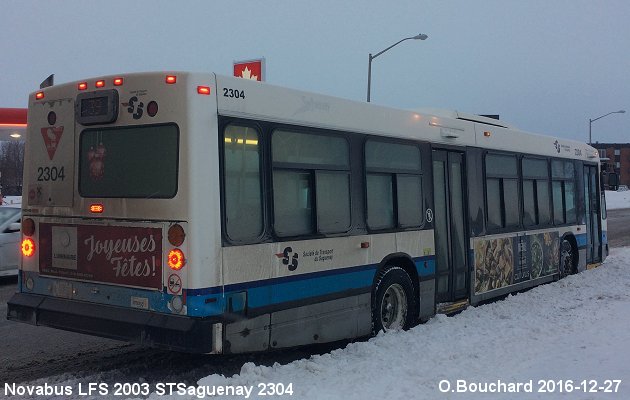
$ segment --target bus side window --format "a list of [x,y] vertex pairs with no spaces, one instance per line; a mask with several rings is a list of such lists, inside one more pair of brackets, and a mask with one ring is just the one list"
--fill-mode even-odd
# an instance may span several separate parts
[[262,235],[263,229],[263,216],[261,190],[259,133],[255,128],[236,125],[228,125],[224,132],[224,146],[225,204],[226,214],[225,218],[227,235],[231,240],[242,241],[250,241]]
[[367,205],[367,225],[372,230],[420,227],[424,221],[424,209],[422,187],[421,154],[417,145],[371,140],[366,140],[365,149],[366,183]]
[[575,223],[577,220],[575,201],[575,171],[574,164],[569,161],[552,160],[552,188],[554,211],[554,221],[556,225],[568,223]]
[[499,154],[487,154],[485,158],[486,189],[486,193],[488,216],[488,229],[498,229],[516,227],[520,226],[520,215],[518,182],[519,182],[516,156]]
[[295,132],[283,130],[275,130],[272,135],[273,191],[274,207],[274,230],[277,235],[283,237],[307,235],[318,233],[338,233],[347,232],[350,228],[350,176],[349,145],[347,140],[341,136]]
[[547,160],[538,158],[523,157],[522,162],[522,175],[523,179],[522,183],[523,193],[523,223],[525,227],[540,225],[549,225],[551,222],[551,217],[549,191],[549,169]]

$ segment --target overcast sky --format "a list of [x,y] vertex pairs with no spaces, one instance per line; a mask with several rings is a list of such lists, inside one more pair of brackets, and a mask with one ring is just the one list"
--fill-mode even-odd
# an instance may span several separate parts
[[406,41],[372,61],[372,103],[408,109],[423,107],[454,109],[475,114],[500,114],[501,119],[524,130],[587,141],[589,119],[624,108],[628,113],[611,115],[593,123],[593,141],[630,142],[630,0],[508,0],[474,1],[469,0],[353,1],[326,0],[260,1],[172,1],[150,0],[118,1],[57,1],[1,0],[0,13],[0,107],[27,107],[27,96],[52,72],[58,83],[105,75],[142,71],[167,70],[211,71],[230,75],[233,61],[264,56],[267,62],[267,82],[365,102],[369,53],[379,52],[400,39],[425,32],[430,37],[425,41]]

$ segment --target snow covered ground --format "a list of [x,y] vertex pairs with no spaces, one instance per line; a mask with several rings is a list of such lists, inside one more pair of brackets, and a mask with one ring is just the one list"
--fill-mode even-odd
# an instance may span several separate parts
[[606,197],[606,201],[607,209],[617,209],[630,208],[630,191],[623,191],[619,192],[615,191],[606,191],[605,193]]
[[[614,249],[603,266],[485,305],[468,309],[454,317],[438,316],[408,331],[383,334],[364,342],[351,343],[342,349],[281,365],[263,366],[249,362],[243,363],[239,374],[227,377],[216,373],[198,380],[198,387],[182,385],[193,392],[180,396],[175,386],[172,396],[164,395],[168,390],[159,390],[155,380],[147,378],[151,388],[150,399],[204,399],[203,393],[228,387],[252,390],[251,398],[255,398],[261,384],[282,383],[286,389],[291,384],[293,396],[266,396],[262,398],[327,399],[523,399],[630,399],[630,274],[630,248]],[[63,398],[121,398],[112,396],[111,388],[108,396],[78,396],[77,385],[103,381],[100,373],[71,376],[67,374],[32,382],[27,385],[68,385],[74,390],[72,395]],[[459,380],[464,380],[469,387],[501,382],[507,384],[531,384],[532,393],[522,393],[531,386],[521,386],[521,394],[455,392]],[[622,380],[614,393],[587,393],[595,381],[599,392],[604,388],[606,380]],[[570,381],[574,388],[571,394],[559,392],[558,380],[563,380],[563,392]],[[540,380],[556,382],[555,386],[541,385]],[[177,376],[169,376],[165,382],[177,383]],[[245,398],[245,396],[216,396],[215,398]],[[554,392],[537,392],[543,387]],[[54,397],[38,396],[33,398],[41,399]],[[612,391],[616,385],[614,381],[610,386]]]
[[[243,365],[240,374],[230,377],[211,375],[198,381],[199,385],[213,386],[240,385],[257,387],[259,383],[273,382],[292,383],[294,398],[305,399],[492,399],[515,398],[509,394],[440,392],[440,381],[446,381],[456,390],[457,380],[464,380],[468,383],[526,383],[533,380],[533,394],[516,394],[516,398],[630,399],[630,279],[630,248],[614,249],[604,266],[509,297],[503,301],[468,309],[453,317],[439,316],[407,332],[383,334],[366,342],[352,343],[345,348],[285,365],[259,366],[249,363]],[[557,385],[554,393],[536,393],[540,387],[539,380],[572,380],[575,386],[586,380],[596,380],[599,388],[607,380],[622,379],[617,393],[600,394],[586,393],[580,387],[570,394],[558,392]],[[154,393],[151,398],[163,398]],[[442,382],[442,388],[446,390],[447,384]]]

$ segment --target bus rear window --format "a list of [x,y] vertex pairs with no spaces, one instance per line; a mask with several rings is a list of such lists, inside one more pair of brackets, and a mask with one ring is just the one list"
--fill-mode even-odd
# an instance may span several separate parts
[[173,198],[177,192],[178,154],[179,134],[178,127],[174,124],[91,129],[84,130],[80,136],[79,172],[79,194],[84,197],[123,198]]

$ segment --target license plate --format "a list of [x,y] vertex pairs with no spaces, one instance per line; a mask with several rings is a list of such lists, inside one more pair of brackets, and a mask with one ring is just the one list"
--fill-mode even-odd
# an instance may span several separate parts
[[56,281],[52,283],[52,292],[53,296],[58,297],[70,299],[73,297],[73,286],[71,282],[67,281]]

